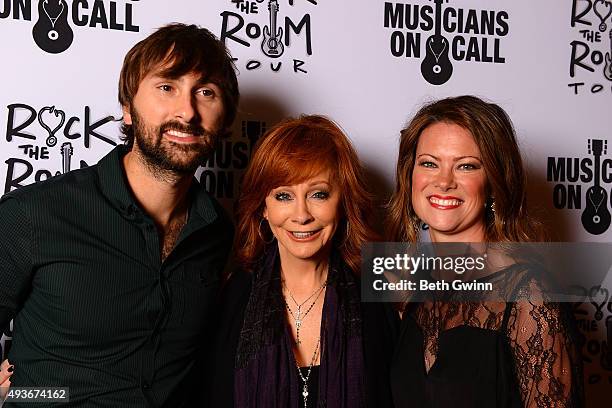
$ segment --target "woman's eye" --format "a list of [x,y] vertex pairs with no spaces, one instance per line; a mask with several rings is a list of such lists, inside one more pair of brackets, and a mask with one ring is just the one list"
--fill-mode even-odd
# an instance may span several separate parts
[[278,201],[287,201],[291,199],[290,195],[287,193],[283,192],[279,192],[274,195],[274,198]]
[[421,161],[423,162],[419,162],[419,166],[425,167],[428,168],[433,168],[437,167],[434,162],[428,161]]
[[166,84],[159,86],[159,89],[165,92],[170,92],[172,89],[173,88],[169,85]]
[[475,170],[480,168],[480,167],[474,164],[470,163],[464,163],[459,165],[459,169],[464,170]]
[[323,200],[328,199],[330,194],[326,191],[318,191],[312,194],[312,196],[313,198]]

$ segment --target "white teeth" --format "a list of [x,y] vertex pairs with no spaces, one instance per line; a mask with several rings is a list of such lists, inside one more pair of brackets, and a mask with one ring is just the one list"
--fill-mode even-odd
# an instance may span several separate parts
[[299,239],[304,239],[309,237],[315,234],[317,232],[291,232],[293,236]]
[[167,133],[172,136],[177,137],[184,138],[193,136],[192,134],[188,133],[181,132],[176,130],[168,130]]
[[444,206],[457,206],[461,204],[462,202],[461,200],[451,199],[439,199],[434,197],[430,197],[429,200],[433,203],[437,205]]

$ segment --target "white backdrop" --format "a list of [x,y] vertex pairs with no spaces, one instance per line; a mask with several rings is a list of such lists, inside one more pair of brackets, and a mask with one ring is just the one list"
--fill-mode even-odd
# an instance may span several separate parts
[[[423,102],[451,95],[474,94],[499,103],[513,118],[529,172],[530,205],[544,218],[559,241],[611,241],[612,230],[605,227],[595,234],[592,226],[583,225],[580,217],[587,204],[586,189],[593,184],[593,153],[589,153],[589,139],[612,140],[612,72],[605,73],[612,63],[612,2],[608,0],[441,0],[442,33],[448,40],[453,73],[448,81],[438,86],[428,83],[421,71],[421,63],[428,52],[426,39],[435,32],[436,0],[389,2],[378,0],[262,0],[102,1],[26,0],[0,0],[0,52],[4,59],[0,68],[4,81],[0,99],[0,194],[68,169],[67,156],[72,169],[95,163],[118,142],[118,126],[111,116],[118,117],[117,80],[124,55],[134,44],[160,26],[174,21],[203,25],[223,38],[237,62],[242,99],[233,135],[221,148],[211,169],[204,169],[200,180],[230,209],[251,147],[261,132],[284,116],[319,112],[336,120],[351,137],[368,170],[370,180],[381,202],[392,189],[399,131]],[[607,291],[594,289],[588,302],[580,306],[579,323],[590,339],[584,350],[590,406],[602,406],[599,399],[612,388],[612,351],[606,346],[612,339],[612,301]],[[265,54],[262,45],[264,27],[269,25],[275,8],[277,32],[283,48],[273,58]],[[601,185],[609,191],[612,180],[612,153],[604,149],[601,155]],[[58,40],[48,40],[50,30],[57,31]],[[594,317],[597,310],[605,312],[599,320]]]

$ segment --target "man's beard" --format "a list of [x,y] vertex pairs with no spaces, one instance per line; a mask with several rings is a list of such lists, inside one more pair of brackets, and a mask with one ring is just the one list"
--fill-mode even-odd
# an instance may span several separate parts
[[[206,131],[202,126],[191,124],[184,124],[177,121],[168,121],[158,126],[147,126],[135,109],[131,109],[132,126],[135,142],[148,167],[157,175],[173,175],[182,176],[194,173],[198,168],[214,150],[216,141],[219,133]],[[164,139],[163,133],[170,130],[174,130],[195,135],[202,140],[196,143],[180,144]]]

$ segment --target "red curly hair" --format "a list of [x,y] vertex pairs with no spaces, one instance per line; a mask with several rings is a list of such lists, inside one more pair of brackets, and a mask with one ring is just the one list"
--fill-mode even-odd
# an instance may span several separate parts
[[362,244],[377,238],[371,224],[373,213],[373,202],[364,182],[364,172],[357,155],[348,138],[338,126],[329,119],[322,116],[312,115],[283,121],[265,134],[258,143],[242,182],[241,194],[238,202],[235,247],[238,261],[247,271],[252,271],[263,253],[265,244],[259,227],[265,227],[264,235],[272,236],[266,222],[260,226],[266,198],[271,190],[283,185],[292,185],[301,183],[325,170],[330,170],[331,183],[336,184],[341,192],[340,211],[342,218],[333,240],[334,248],[339,251],[343,260],[356,275],[360,270]]

